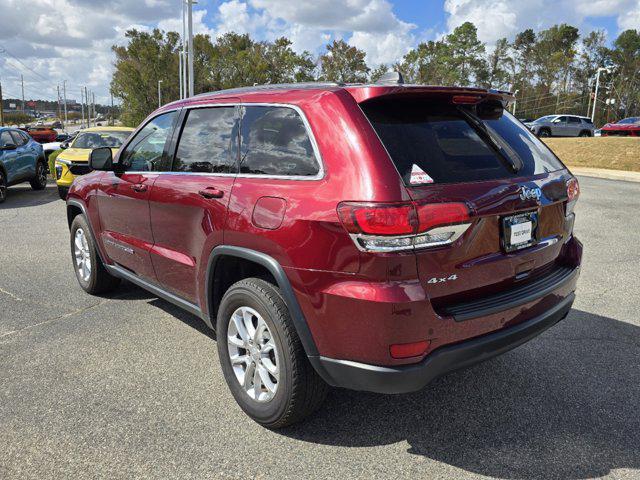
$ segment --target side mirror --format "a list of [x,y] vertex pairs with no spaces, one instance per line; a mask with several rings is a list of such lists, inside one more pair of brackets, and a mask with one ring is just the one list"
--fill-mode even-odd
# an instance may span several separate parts
[[560,123],[563,121],[559,118],[557,118],[553,120],[552,123]]
[[12,143],[6,143],[0,148],[3,150],[13,150],[17,149],[17,145]]
[[107,147],[100,147],[102,148],[97,148],[91,151],[89,159],[89,165],[93,170],[104,171],[109,171],[113,170],[113,160],[111,148]]
[[61,149],[65,149],[69,148],[69,142],[67,141],[65,141],[61,143],[60,146]]

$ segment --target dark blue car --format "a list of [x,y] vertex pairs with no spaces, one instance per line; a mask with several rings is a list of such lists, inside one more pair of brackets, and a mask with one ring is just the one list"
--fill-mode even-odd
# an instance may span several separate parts
[[42,146],[31,138],[26,132],[13,128],[0,128],[0,203],[5,201],[7,193],[7,187],[13,185],[28,181],[34,190],[41,190],[46,187],[47,179],[47,167]]

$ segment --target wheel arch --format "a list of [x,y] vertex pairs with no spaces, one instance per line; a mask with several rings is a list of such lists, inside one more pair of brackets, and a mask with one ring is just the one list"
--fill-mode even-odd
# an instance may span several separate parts
[[267,272],[271,280],[281,291],[297,332],[307,356],[317,356],[318,352],[309,327],[286,274],[283,268],[274,258],[261,252],[241,247],[231,246],[218,246],[213,249],[210,255],[207,267],[205,284],[207,315],[209,326],[213,328],[215,324],[215,318],[219,301],[224,294],[225,289],[224,274],[219,267],[228,259],[239,259],[245,262],[250,262],[259,267],[259,271]]

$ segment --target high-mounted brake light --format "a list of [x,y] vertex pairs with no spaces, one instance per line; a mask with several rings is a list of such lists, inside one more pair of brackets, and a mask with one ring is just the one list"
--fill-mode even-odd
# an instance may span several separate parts
[[454,95],[452,98],[452,103],[458,105],[473,105],[479,103],[482,99],[482,97],[477,95]]
[[449,245],[459,238],[470,225],[470,211],[465,203],[457,202],[430,204],[418,202],[385,203],[342,202],[338,207],[339,218],[359,249],[370,252],[391,252]]

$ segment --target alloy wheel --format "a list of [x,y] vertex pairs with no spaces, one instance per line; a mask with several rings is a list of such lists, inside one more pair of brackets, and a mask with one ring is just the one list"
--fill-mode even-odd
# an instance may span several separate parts
[[38,180],[41,185],[46,185],[47,181],[47,173],[43,163],[39,162],[37,165],[37,176]]
[[5,184],[5,179],[4,175],[2,171],[0,171],[0,202],[5,200],[6,196],[7,188]]
[[91,259],[89,247],[86,235],[82,228],[78,228],[75,233],[74,240],[74,253],[76,264],[76,268],[80,277],[81,277],[84,282],[88,282],[91,275]]
[[265,403],[273,399],[277,391],[280,374],[280,364],[279,355],[271,331],[262,316],[255,310],[245,305],[236,310],[230,317],[227,335],[228,353],[233,371],[240,385],[250,398],[258,402]]

